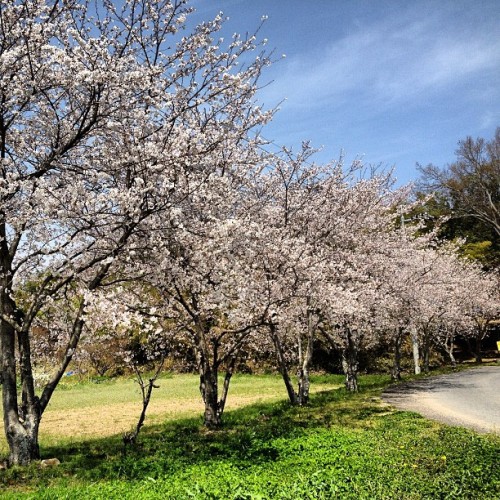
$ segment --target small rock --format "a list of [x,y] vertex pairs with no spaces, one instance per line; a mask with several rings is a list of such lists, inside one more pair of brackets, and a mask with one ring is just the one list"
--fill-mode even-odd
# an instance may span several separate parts
[[41,461],[41,467],[54,467],[60,465],[60,460],[56,458],[53,458],[49,459],[45,459]]

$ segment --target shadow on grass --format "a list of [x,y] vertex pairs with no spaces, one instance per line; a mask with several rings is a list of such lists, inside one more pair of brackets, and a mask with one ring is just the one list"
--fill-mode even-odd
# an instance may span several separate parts
[[96,498],[135,498],[128,495],[129,489],[150,487],[151,498],[188,498],[178,492],[188,492],[194,498],[253,498],[245,493],[249,489],[270,498],[493,498],[498,441],[478,436],[464,429],[448,428],[428,421],[416,414],[389,410],[380,404],[379,396],[388,383],[388,377],[361,377],[361,392],[356,394],[347,393],[345,389],[326,390],[312,395],[310,406],[293,408],[286,401],[255,404],[225,413],[223,429],[210,431],[201,426],[201,418],[180,419],[146,427],[140,435],[137,447],[125,449],[120,435],[78,443],[67,442],[42,449],[43,457],[58,457],[63,464],[53,469],[42,469],[35,464],[28,468],[16,468],[0,472],[0,497],[17,498],[28,492],[32,498],[82,498],[92,489]]
[[371,425],[371,418],[386,410],[380,408],[377,398],[372,397],[388,382],[381,379],[372,382],[356,394],[349,394],[344,388],[319,392],[312,395],[310,405],[302,407],[291,406],[287,401],[255,404],[225,413],[223,428],[212,432],[201,425],[201,418],[192,418],[173,421],[144,428],[135,447],[125,447],[121,435],[75,443],[42,448],[43,457],[56,457],[62,462],[58,468],[44,470],[35,465],[24,469],[12,469],[4,472],[0,478],[0,484],[11,486],[22,482],[27,489],[47,485],[64,477],[71,481],[84,481],[133,480],[148,477],[156,478],[174,474],[191,466],[216,462],[228,462],[240,469],[280,459],[280,451],[273,443],[275,439],[300,437],[310,428],[339,426],[357,428]]

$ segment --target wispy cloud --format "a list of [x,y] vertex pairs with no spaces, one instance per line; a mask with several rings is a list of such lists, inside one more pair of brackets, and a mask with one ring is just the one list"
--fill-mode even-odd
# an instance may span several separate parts
[[341,105],[356,95],[356,100],[387,105],[403,103],[424,94],[439,92],[451,85],[456,85],[473,75],[500,68],[500,38],[464,25],[458,26],[448,19],[443,19],[446,13],[438,11],[433,17],[422,19],[414,9],[382,20],[377,19],[370,25],[359,26],[357,30],[349,35],[318,47],[313,54],[298,54],[286,61],[279,63],[279,75],[264,95],[266,102],[277,101],[284,97],[288,98],[287,109],[313,105],[322,106],[329,101]]

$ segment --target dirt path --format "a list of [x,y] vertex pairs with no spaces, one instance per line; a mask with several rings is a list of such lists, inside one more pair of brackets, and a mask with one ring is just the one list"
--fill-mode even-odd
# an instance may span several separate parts
[[500,434],[500,366],[487,366],[456,373],[428,378],[401,384],[391,387],[383,393],[383,401],[403,410],[415,411],[428,418],[440,421],[447,424],[471,428],[479,432]]

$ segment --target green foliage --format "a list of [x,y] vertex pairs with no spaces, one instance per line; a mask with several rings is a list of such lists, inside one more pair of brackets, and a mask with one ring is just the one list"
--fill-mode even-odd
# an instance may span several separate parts
[[[30,498],[43,499],[66,498],[106,499],[113,498],[225,499],[244,500],[269,499],[361,499],[394,498],[412,499],[437,498],[489,499],[497,497],[499,483],[498,458],[499,437],[478,435],[471,431],[430,422],[413,413],[395,411],[381,405],[378,397],[388,378],[367,376],[361,379],[362,389],[359,394],[349,394],[344,389],[330,390],[314,394],[309,407],[292,407],[284,402],[258,404],[228,413],[224,428],[217,432],[204,430],[199,419],[184,419],[145,429],[138,446],[125,452],[120,437],[75,444],[68,443],[42,450],[45,456],[58,456],[62,463],[58,468],[44,470],[34,465],[27,469],[17,468],[1,472],[2,498]],[[318,381],[327,382],[328,377],[322,376]]]
[[500,264],[500,220],[499,216],[500,192],[500,126],[490,142],[480,138],[474,139],[469,137],[458,142],[456,153],[456,161],[443,168],[439,168],[433,165],[419,166],[421,177],[417,185],[416,199],[422,199],[425,194],[433,193],[434,197],[428,200],[424,207],[426,212],[433,217],[427,225],[428,229],[433,227],[432,221],[445,217],[449,218],[440,228],[440,236],[446,240],[465,239],[466,243],[462,249],[465,256],[476,259],[487,268],[498,268]]
[[491,251],[492,243],[491,241],[481,241],[479,242],[472,242],[466,243],[461,247],[461,251],[463,256],[473,260],[477,260],[481,262],[487,262]]

